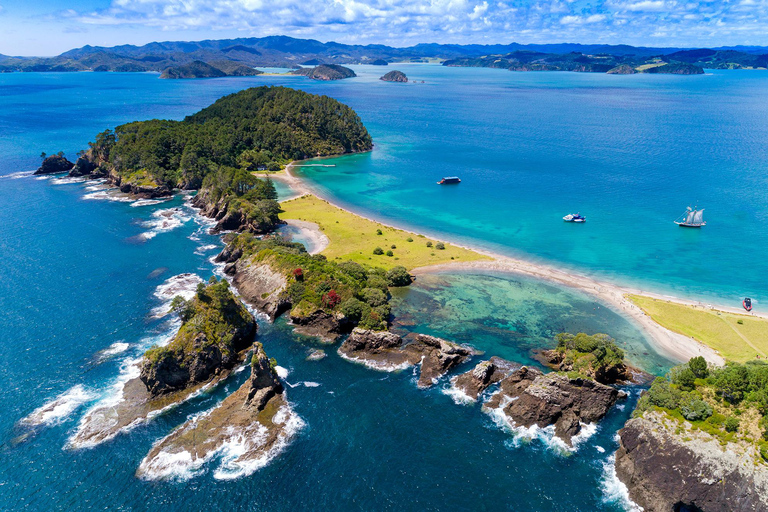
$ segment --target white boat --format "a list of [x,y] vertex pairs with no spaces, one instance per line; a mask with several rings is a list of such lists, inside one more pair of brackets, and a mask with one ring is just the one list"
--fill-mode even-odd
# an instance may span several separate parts
[[586,221],[586,218],[578,213],[576,214],[569,214],[563,217],[564,222],[571,222],[582,223]]
[[675,222],[678,226],[683,227],[699,228],[706,225],[706,223],[703,219],[703,213],[704,209],[699,210],[697,207],[692,208],[688,207],[686,210]]

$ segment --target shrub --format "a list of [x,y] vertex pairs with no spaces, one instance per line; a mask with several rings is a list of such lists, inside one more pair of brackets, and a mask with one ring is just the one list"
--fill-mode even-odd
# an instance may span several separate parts
[[385,253],[381,247],[377,247],[373,250],[373,254],[376,255],[381,255]]
[[386,253],[386,256],[390,257],[394,256],[394,254],[392,250],[388,250]]
[[413,242],[413,238],[409,237],[407,238],[407,242]]
[[364,301],[368,304],[373,307],[380,306],[386,304],[387,300],[386,294],[382,290],[375,288],[365,288],[362,292],[362,296]]
[[301,268],[297,268],[293,271],[293,275],[296,281],[302,281],[304,276],[303,271]]
[[395,249],[397,248],[395,244],[392,244],[391,247],[391,249]]
[[390,286],[398,287],[403,286],[408,286],[411,282],[411,277],[405,267],[401,266],[396,266],[387,272],[386,277],[387,281]]
[[653,405],[664,408],[671,409],[677,408],[680,398],[680,392],[670,386],[670,384],[665,378],[657,377],[654,381],[651,387],[647,392],[649,402]]
[[431,241],[427,241],[426,243],[426,247],[432,247],[432,245],[433,245]]
[[444,244],[442,242],[438,242],[435,244],[435,248],[439,250],[444,250],[445,248]]
[[677,370],[672,373],[672,380],[674,384],[678,385],[681,389],[686,390],[690,390],[694,388],[695,381],[696,377],[693,371],[688,367],[684,367],[678,370]]
[[322,297],[322,302],[324,307],[332,309],[338,305],[341,301],[341,297],[337,294],[335,290],[332,289]]
[[367,273],[364,267],[356,262],[350,261],[345,261],[338,264],[338,266],[343,272],[352,277],[357,281],[365,281],[367,278]]
[[727,417],[724,423],[725,430],[729,432],[735,432],[738,430],[739,426],[740,423],[738,419],[732,416],[728,416],[730,417]]
[[681,402],[680,409],[682,414],[688,421],[701,421],[711,416],[713,411],[711,406],[701,399],[693,396],[692,397],[688,397]]
[[693,358],[688,362],[688,366],[695,376],[697,378],[706,378],[709,373],[708,366],[706,360],[702,356],[698,356]]
[[341,303],[339,309],[345,317],[351,321],[356,323],[360,321],[364,313],[369,309],[366,304],[356,298],[352,297]]
[[377,235],[381,235],[383,234],[381,229],[377,229],[376,235],[377,233]]

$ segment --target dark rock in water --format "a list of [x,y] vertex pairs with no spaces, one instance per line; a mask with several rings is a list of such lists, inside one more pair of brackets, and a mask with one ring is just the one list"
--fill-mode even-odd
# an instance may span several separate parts
[[309,355],[307,356],[306,360],[311,361],[317,361],[325,358],[327,355],[325,351],[320,349],[316,349],[311,351]]
[[39,168],[33,173],[37,175],[58,174],[68,172],[73,168],[74,164],[61,155],[52,155],[45,158]]
[[302,68],[294,70],[290,72],[292,74],[305,76],[312,79],[325,81],[345,79],[346,78],[356,77],[356,73],[352,70],[343,66],[331,64],[322,64],[312,68]]
[[290,318],[295,327],[296,332],[309,336],[315,336],[326,342],[331,343],[335,342],[343,333],[348,332],[352,328],[343,316],[329,313],[320,309],[307,314],[296,315],[292,310]]
[[647,512],[690,511],[723,512],[768,510],[768,469],[754,445],[729,442],[723,447],[719,440],[700,430],[693,430],[690,424],[680,423],[659,412],[647,411],[642,417],[630,419],[619,433],[620,445],[615,455],[616,475],[627,486],[630,498]]
[[386,66],[389,64],[386,60],[382,59],[376,59],[369,64],[373,65],[382,66]]
[[501,358],[494,356],[490,360],[484,361],[475,366],[472,370],[460,375],[453,380],[453,386],[474,400],[477,400],[478,396],[490,386],[499,382],[505,378],[512,372],[520,368],[520,364],[505,360]]
[[423,335],[416,335],[414,340],[406,344],[402,337],[387,331],[374,331],[356,328],[338,350],[340,355],[373,368],[390,371],[421,364],[420,377],[418,383],[419,387],[428,387],[433,385],[436,380],[477,352],[469,348],[431,336]]
[[394,82],[408,82],[408,79],[404,73],[400,71],[394,70],[387,73],[379,79],[383,81]]
[[492,409],[501,407],[504,414],[514,425],[528,427],[536,425],[542,428],[555,424],[555,435],[570,445],[572,438],[581,431],[581,423],[587,424],[601,420],[620,396],[620,392],[616,389],[588,379],[571,379],[564,375],[555,373],[545,374],[538,370],[530,367],[523,367],[500,382],[500,389],[483,406]]
[[236,391],[224,400],[218,407],[203,415],[189,420],[153,446],[138,468],[136,475],[146,479],[163,479],[172,477],[180,471],[192,469],[202,460],[207,460],[228,447],[237,446],[237,451],[227,463],[227,467],[245,475],[259,467],[255,462],[275,455],[292,437],[300,423],[284,396],[284,391],[261,344],[257,343],[254,347],[250,378]]

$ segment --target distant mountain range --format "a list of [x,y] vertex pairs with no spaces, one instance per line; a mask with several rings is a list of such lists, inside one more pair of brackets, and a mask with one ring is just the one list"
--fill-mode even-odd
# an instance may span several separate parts
[[[552,62],[572,62],[580,55],[596,60],[590,64],[599,64],[598,60],[609,56],[612,63],[640,67],[656,58],[662,58],[665,63],[678,63],[701,67],[732,68],[754,68],[768,66],[768,47],[744,46],[698,49],[635,47],[626,45],[554,44],[455,45],[431,43],[399,48],[382,45],[352,45],[283,36],[270,36],[261,38],[245,38],[191,42],[154,42],[143,46],[127,45],[108,47],[86,46],[65,52],[55,57],[11,57],[0,55],[0,72],[69,71],[150,71],[161,72],[196,62],[205,63],[228,74],[230,70],[239,66],[296,68],[301,65],[332,64],[366,64],[388,62],[417,62],[429,59],[453,61],[453,65],[483,65],[511,55],[536,54]],[[587,67],[579,71],[605,70],[603,66]],[[556,64],[541,69],[559,68]]]

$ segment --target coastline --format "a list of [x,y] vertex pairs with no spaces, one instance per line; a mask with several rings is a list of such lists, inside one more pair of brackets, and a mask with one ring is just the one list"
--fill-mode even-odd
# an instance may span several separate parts
[[[721,365],[725,363],[724,359],[717,351],[690,337],[671,331],[658,323],[628,299],[627,295],[639,295],[691,306],[712,307],[699,302],[635,289],[601,281],[544,264],[527,261],[502,255],[443,239],[443,241],[492,258],[490,261],[459,262],[435,265],[410,269],[413,275],[451,271],[468,272],[479,270],[513,273],[533,277],[582,291],[598,299],[619,313],[628,318],[646,334],[658,352],[676,361],[685,362],[693,357],[702,356],[711,363]],[[368,220],[417,235],[415,231],[375,219],[340,205],[331,198],[313,188],[291,172],[296,162],[292,162],[286,166],[284,175],[272,177],[280,180],[301,196],[310,194],[319,197],[337,208]],[[739,313],[736,308],[717,307],[723,311]],[[304,226],[305,228],[316,230],[316,234],[325,235],[316,227]],[[767,317],[760,313],[752,316]]]

